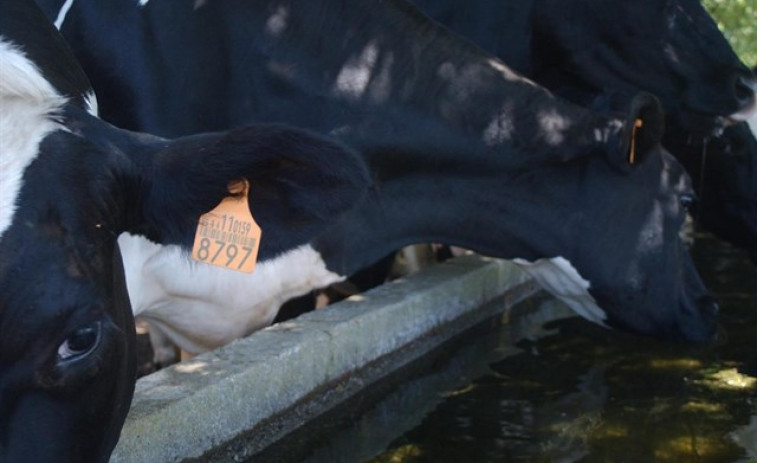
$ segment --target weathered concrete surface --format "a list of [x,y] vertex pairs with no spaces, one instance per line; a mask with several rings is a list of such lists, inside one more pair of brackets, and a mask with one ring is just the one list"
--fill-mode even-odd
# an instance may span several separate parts
[[[327,308],[269,328],[217,350],[138,380],[134,402],[111,462],[163,463],[197,459],[246,431],[260,429],[255,444],[259,449],[289,432],[300,422],[309,419],[360,390],[364,380],[350,381],[354,373],[367,365],[374,365],[373,378],[392,366],[380,363],[394,352],[403,351],[403,358],[391,361],[399,366],[421,355],[452,336],[504,309],[507,301],[536,290],[526,276],[511,263],[474,256],[465,256]],[[485,304],[502,297],[503,305]]]
[[[544,326],[549,322],[575,316],[574,312],[555,298],[543,293],[513,307],[514,316],[507,320],[497,317],[489,319],[413,362],[393,372],[385,379],[368,387],[323,415],[306,423],[280,441],[254,453],[245,453],[244,445],[232,444],[228,451],[210,460],[210,463],[241,461],[252,463],[348,463],[370,461],[381,455],[381,461],[392,461],[391,450],[400,438],[419,426],[436,410],[459,393],[466,394],[472,382],[493,375],[492,368],[509,357],[524,354],[524,347],[517,342],[525,339],[533,341],[557,333],[559,328]],[[397,450],[398,461],[404,461],[402,455],[406,447],[400,446]],[[492,401],[492,407],[496,408],[504,404]],[[243,444],[249,442],[246,435]]]

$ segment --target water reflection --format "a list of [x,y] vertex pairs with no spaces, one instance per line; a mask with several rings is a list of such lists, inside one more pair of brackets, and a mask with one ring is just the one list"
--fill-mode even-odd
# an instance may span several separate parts
[[[632,462],[754,462],[757,457],[757,355],[754,337],[757,333],[757,269],[739,252],[708,237],[699,237],[692,250],[704,279],[720,300],[724,339],[710,347],[670,344],[607,330],[574,317],[543,323],[538,317],[554,318],[561,306],[556,300],[542,300],[531,318],[473,335],[441,364],[431,365],[419,378],[400,381],[398,389],[357,417],[349,414],[343,429],[331,429],[326,443],[308,443],[309,450],[291,454],[290,461],[395,463],[400,462]],[[277,461],[287,460],[278,454]]]

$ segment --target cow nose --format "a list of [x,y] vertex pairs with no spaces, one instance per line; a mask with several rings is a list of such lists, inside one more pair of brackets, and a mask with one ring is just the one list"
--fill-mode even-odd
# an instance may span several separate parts
[[755,102],[755,91],[757,88],[757,77],[741,75],[737,77],[735,84],[735,95],[740,109],[746,108],[752,106]]
[[716,299],[710,293],[699,298],[697,305],[705,325],[701,338],[705,339],[709,337],[711,341],[715,336],[717,332],[717,316],[719,312],[719,307]]
[[684,341],[696,343],[705,343],[712,342],[715,338],[718,329],[717,324],[717,316],[719,309],[716,299],[709,294],[705,294],[695,299],[692,305],[685,310],[681,322],[682,329],[681,333]]

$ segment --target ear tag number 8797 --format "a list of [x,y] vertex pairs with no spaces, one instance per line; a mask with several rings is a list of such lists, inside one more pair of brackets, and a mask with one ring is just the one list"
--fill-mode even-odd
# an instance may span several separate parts
[[261,230],[253,218],[249,208],[249,182],[245,179],[229,184],[229,196],[225,197],[214,209],[200,217],[196,231],[192,253],[192,258],[197,261],[233,270],[249,273],[253,272],[256,264],[261,234]]

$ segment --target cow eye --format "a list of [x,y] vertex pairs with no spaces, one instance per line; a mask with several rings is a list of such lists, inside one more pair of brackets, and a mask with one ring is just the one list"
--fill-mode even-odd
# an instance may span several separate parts
[[58,347],[58,356],[59,360],[64,361],[69,360],[86,355],[94,349],[98,343],[101,333],[101,325],[99,321],[91,324],[80,326]]
[[685,211],[689,211],[692,206],[695,202],[697,198],[694,194],[682,194],[680,197],[680,201],[681,205]]

